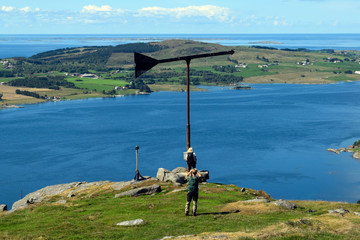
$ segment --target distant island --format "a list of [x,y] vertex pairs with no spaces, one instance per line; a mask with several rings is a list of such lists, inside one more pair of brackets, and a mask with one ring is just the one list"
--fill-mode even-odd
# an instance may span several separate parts
[[[230,46],[187,40],[178,40],[174,39],[158,42],[125,44],[114,46],[94,46],[58,49],[37,54],[28,58],[24,57],[19,57],[0,59],[0,108],[5,108],[20,104],[24,104],[98,97],[112,97],[133,94],[141,94],[164,90],[179,91],[185,91],[186,79],[186,62],[179,62],[160,65],[155,67],[150,71],[135,79],[134,74],[134,51],[159,59],[207,53],[213,52],[234,50],[235,54],[227,56],[219,56],[200,60],[195,58],[191,63],[191,90],[197,90],[199,85],[232,86],[242,83],[250,84],[265,83],[327,84],[342,81],[355,81],[360,80],[360,52],[351,50],[338,50],[326,49],[313,51],[304,48],[292,49],[280,49],[264,46]],[[261,43],[282,44],[274,41],[262,41]]]
[[253,42],[249,42],[249,44],[284,44],[282,42],[272,41],[257,41]]

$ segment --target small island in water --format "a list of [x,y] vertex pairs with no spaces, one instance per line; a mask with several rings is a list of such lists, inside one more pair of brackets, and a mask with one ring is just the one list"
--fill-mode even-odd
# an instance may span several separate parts
[[350,147],[343,147],[338,149],[332,148],[328,148],[327,151],[333,152],[337,154],[340,154],[342,152],[351,152],[353,153],[352,157],[360,160],[360,140],[357,141],[353,143],[355,144],[348,146]]

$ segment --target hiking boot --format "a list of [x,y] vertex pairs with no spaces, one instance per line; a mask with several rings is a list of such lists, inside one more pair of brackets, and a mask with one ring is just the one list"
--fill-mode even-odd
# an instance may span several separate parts
[[188,216],[189,212],[185,212],[185,216]]

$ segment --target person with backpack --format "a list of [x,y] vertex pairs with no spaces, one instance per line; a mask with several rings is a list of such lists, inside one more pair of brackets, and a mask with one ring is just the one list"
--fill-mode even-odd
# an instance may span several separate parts
[[193,153],[193,148],[191,147],[187,150],[186,154],[187,153],[186,157],[187,167],[187,171],[188,173],[191,169],[192,168],[196,168],[197,158],[194,152]]
[[185,176],[188,181],[188,186],[187,191],[188,189],[187,197],[187,201],[185,207],[185,216],[188,216],[191,200],[193,200],[193,204],[192,215],[195,216],[196,216],[197,207],[198,195],[198,189],[199,177],[201,177],[201,174],[197,171],[196,167],[188,172],[187,172],[186,176]]

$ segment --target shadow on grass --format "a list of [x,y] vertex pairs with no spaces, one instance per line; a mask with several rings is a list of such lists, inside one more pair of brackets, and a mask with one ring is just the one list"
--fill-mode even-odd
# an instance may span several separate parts
[[219,212],[203,213],[197,213],[197,216],[204,215],[225,215],[229,214],[236,213],[240,212],[240,210],[234,210],[236,211],[223,212]]

